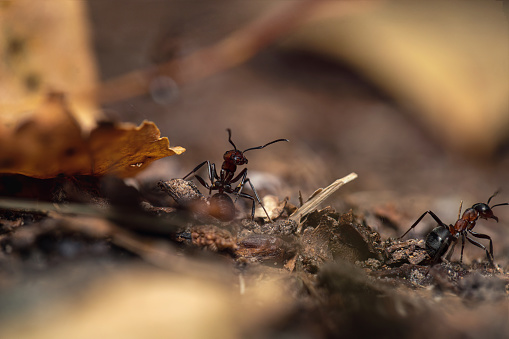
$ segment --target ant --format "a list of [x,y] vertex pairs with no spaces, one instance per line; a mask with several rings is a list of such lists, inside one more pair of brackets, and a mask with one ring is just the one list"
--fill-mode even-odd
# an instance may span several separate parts
[[[274,143],[284,141],[290,141],[286,139],[278,139],[261,146],[250,148],[243,151],[238,150],[236,146],[231,139],[231,129],[228,128],[228,141],[235,148],[224,153],[223,160],[219,176],[217,173],[215,164],[207,160],[201,163],[182,179],[184,180],[191,175],[197,172],[200,168],[206,164],[208,169],[209,184],[201,177],[195,174],[194,177],[205,187],[209,190],[209,194],[214,190],[219,191],[212,198],[223,202],[227,196],[225,193],[236,194],[235,202],[239,196],[245,198],[252,200],[252,207],[251,218],[254,219],[255,206],[255,202],[259,202],[270,222],[271,220],[254,187],[247,175],[247,168],[245,168],[235,177],[237,166],[247,164],[249,160],[245,157],[244,153],[251,150],[262,149]],[[246,183],[248,182],[255,196],[242,192]],[[239,180],[239,184],[234,188],[231,186]],[[226,215],[231,214],[229,211],[225,211]],[[221,205],[226,206],[230,204],[221,203]]]
[[[436,214],[429,210],[423,213],[414,223],[399,239],[403,238],[411,230],[421,221],[427,213],[437,222],[439,226],[435,228],[427,235],[425,243],[427,252],[435,264],[447,251],[453,242],[454,246],[461,235],[462,241],[460,263],[462,262],[463,252],[465,243],[465,239],[474,245],[485,250],[488,259],[491,265],[494,266],[493,249],[492,239],[488,235],[475,232],[471,229],[475,228],[476,222],[479,218],[486,219],[491,218],[498,222],[498,218],[494,215],[492,209],[498,206],[509,205],[509,203],[503,203],[494,205],[490,207],[489,204],[492,198],[496,196],[500,192],[496,191],[488,200],[487,203],[475,203],[472,207],[465,210],[462,216],[458,219],[454,225],[445,225]],[[477,238],[489,239],[489,252],[485,246],[469,237],[469,234]],[[453,248],[449,254],[448,259],[452,255]],[[461,205],[460,207],[460,215],[461,213]]]

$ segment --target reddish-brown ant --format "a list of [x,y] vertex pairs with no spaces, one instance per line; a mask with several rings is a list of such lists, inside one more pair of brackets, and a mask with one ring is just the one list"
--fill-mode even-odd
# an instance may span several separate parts
[[[265,148],[267,146],[280,141],[290,141],[286,139],[278,139],[261,146],[250,148],[243,151],[238,150],[236,146],[231,139],[231,130],[227,129],[229,142],[235,148],[226,152],[223,156],[223,163],[219,175],[217,174],[215,164],[207,160],[201,163],[197,166],[188,174],[183,178],[184,180],[191,175],[197,172],[203,166],[207,163],[209,184],[201,177],[195,174],[194,177],[205,187],[209,190],[209,194],[214,190],[219,191],[213,197],[219,195],[223,201],[227,193],[236,195],[235,201],[239,196],[252,200],[252,208],[251,217],[254,218],[255,202],[259,203],[270,221],[270,218],[257,193],[253,185],[247,175],[247,168],[245,168],[235,177],[237,166],[247,164],[248,160],[243,154],[248,151]],[[244,193],[242,191],[246,183],[248,182],[255,196]],[[234,189],[232,185],[239,181],[239,183]],[[223,203],[220,205],[228,205]]]
[[[436,214],[429,210],[423,213],[414,223],[399,239],[401,239],[421,221],[426,214],[430,214],[439,226],[435,228],[427,235],[425,243],[427,252],[434,262],[437,262],[447,251],[451,245],[456,243],[461,235],[462,240],[462,244],[460,262],[462,262],[463,252],[465,243],[465,239],[474,245],[485,250],[490,264],[494,266],[493,249],[492,239],[488,235],[475,232],[472,230],[476,224],[476,222],[479,218],[486,219],[491,218],[498,222],[498,218],[494,215],[492,209],[497,206],[509,205],[509,203],[503,203],[494,205],[490,207],[489,204],[492,198],[498,194],[498,190],[488,199],[487,203],[475,203],[472,207],[465,210],[462,216],[458,219],[454,225],[445,225]],[[469,237],[468,234],[478,238],[489,239],[489,251],[485,246]],[[449,258],[452,254],[452,249],[448,256]]]

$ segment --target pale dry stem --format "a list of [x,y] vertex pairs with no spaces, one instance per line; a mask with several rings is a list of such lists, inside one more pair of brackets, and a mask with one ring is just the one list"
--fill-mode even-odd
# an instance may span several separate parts
[[342,178],[337,180],[325,188],[320,191],[315,192],[312,197],[291,215],[289,219],[293,220],[299,224],[299,227],[296,233],[300,233],[302,228],[301,219],[303,216],[313,211],[314,210],[337,190],[344,185],[356,179],[358,175],[353,172],[348,175]]

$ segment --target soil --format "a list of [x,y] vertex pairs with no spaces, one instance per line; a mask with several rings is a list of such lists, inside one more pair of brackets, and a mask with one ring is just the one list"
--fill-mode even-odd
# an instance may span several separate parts
[[[467,242],[461,263],[459,244],[450,260],[430,258],[423,241],[436,224],[429,216],[403,239],[398,239],[423,212],[433,210],[447,225],[457,220],[460,201],[464,201],[463,210],[501,190],[492,203],[509,202],[509,154],[504,144],[493,157],[477,158],[455,153],[437,142],[405,109],[347,65],[330,62],[315,56],[268,48],[246,63],[181,89],[174,100],[161,106],[149,97],[138,97],[103,107],[110,118],[126,121],[153,120],[171,141],[188,149],[183,155],[160,160],[133,180],[82,177],[39,180],[18,176],[3,176],[0,185],[0,338],[88,337],[299,338],[397,337],[408,338],[505,338],[509,336],[509,208],[500,205],[493,210],[499,221],[478,219],[475,231],[489,235],[493,241],[495,266],[490,265],[485,251]],[[103,79],[150,65],[154,62],[210,44],[258,14],[264,6],[255,6],[246,13],[229,1],[199,8],[179,2],[130,3],[122,12],[107,10],[114,2],[91,2],[89,6],[95,45]],[[279,143],[249,153],[248,175],[265,205],[270,221],[258,205],[251,219],[251,200],[227,196],[215,197],[212,214],[208,192],[195,178],[191,182],[179,180],[204,159],[221,165],[223,153],[231,148],[225,128],[232,128],[232,138],[240,149],[258,146],[279,138],[288,138],[290,143]],[[341,188],[323,204],[296,221],[289,218],[313,192],[354,171],[360,177]],[[148,26],[154,13],[173,13],[163,26]],[[159,43],[168,31],[176,37],[170,47]],[[223,20],[233,12],[244,13],[235,19]],[[123,28],[112,35],[113,26]],[[183,31],[187,18],[193,19]],[[200,175],[207,179],[205,167]]]
[[[102,179],[92,191],[90,180],[85,177],[72,179],[74,186],[61,184],[63,179],[45,181],[45,187],[53,187],[56,192],[51,203],[3,199],[18,207],[2,209],[0,245],[1,250],[0,309],[6,330],[0,332],[9,337],[23,321],[36,324],[33,331],[23,332],[22,337],[36,337],[59,329],[59,323],[40,325],[40,315],[32,314],[43,307],[50,318],[58,316],[67,322],[69,315],[61,315],[54,304],[64,303],[67,307],[82,308],[79,303],[73,307],[75,295],[87,294],[97,281],[114,279],[119,272],[164,270],[170,277],[183,276],[199,281],[219,281],[234,291],[236,303],[241,303],[258,284],[277,281],[277,292],[272,302],[286,305],[266,320],[245,305],[230,331],[243,337],[283,337],[300,334],[306,337],[399,336],[408,337],[441,336],[446,337],[482,336],[489,323],[489,332],[501,337],[506,334],[507,299],[509,277],[504,266],[491,264],[482,256],[469,263],[429,257],[424,240],[387,238],[370,226],[366,218],[352,211],[340,212],[331,207],[316,209],[295,221],[290,217],[298,214],[299,208],[285,200],[266,207],[268,215],[250,218],[250,206],[224,204],[223,209],[234,208],[218,216],[213,212],[214,199],[205,197],[190,180],[174,179],[153,185],[174,199],[170,206],[158,206],[120,179]],[[87,203],[74,201],[65,189],[76,192],[76,187],[83,188]],[[130,328],[124,321],[112,329],[120,336],[129,333]],[[136,285],[133,291],[143,297],[148,287]],[[92,295],[92,304],[109,297]],[[93,328],[87,334],[102,334],[101,329]],[[208,318],[197,316],[198,326]],[[149,320],[144,315],[138,314],[141,322]],[[229,299],[220,300],[234,308]],[[141,327],[148,334],[155,329]],[[180,306],[174,305],[168,308],[178,310]],[[91,312],[101,312],[93,306]],[[456,321],[457,317],[471,321]],[[168,204],[163,198],[159,205]],[[253,329],[251,322],[260,326]]]

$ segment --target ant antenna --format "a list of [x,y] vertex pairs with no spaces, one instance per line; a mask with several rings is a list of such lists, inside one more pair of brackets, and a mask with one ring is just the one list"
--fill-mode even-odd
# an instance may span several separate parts
[[509,205],[509,203],[500,203],[502,204],[497,204],[490,207],[492,209],[495,207],[505,205]]
[[229,128],[227,128],[227,130],[229,137],[228,139],[231,144],[233,145],[235,151],[236,150],[237,150],[236,146],[231,139],[231,129]]
[[491,196],[489,198],[487,202],[488,206],[492,198],[496,196],[500,191],[500,189],[498,190]]
[[[490,202],[492,198],[496,196],[500,191],[500,189],[496,191],[488,200],[487,204],[489,205]],[[509,205],[509,203],[499,203],[501,204],[497,204],[490,207],[492,210],[495,207],[499,206],[508,205]]]
[[249,148],[243,151],[243,153],[248,152],[246,151],[260,149],[264,148],[269,145],[274,143],[284,141],[289,142],[289,140],[287,139],[278,139],[273,141],[272,141],[262,146],[255,147],[251,148]]

